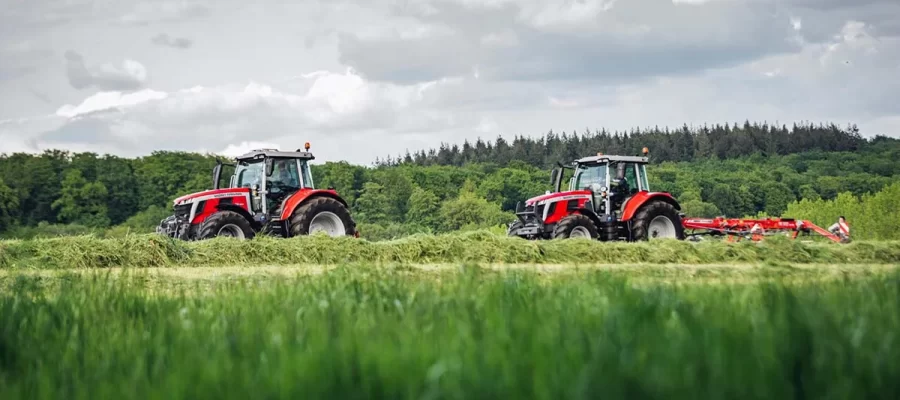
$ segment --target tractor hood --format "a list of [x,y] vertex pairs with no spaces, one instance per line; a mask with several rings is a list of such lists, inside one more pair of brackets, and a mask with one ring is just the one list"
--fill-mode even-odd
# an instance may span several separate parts
[[209,190],[195,193],[183,196],[176,199],[173,202],[175,206],[182,204],[191,203],[195,201],[209,199],[209,198],[232,197],[236,194],[243,194],[251,192],[249,188],[225,188],[221,189]]
[[526,200],[525,204],[528,206],[534,205],[538,203],[542,203],[552,199],[563,198],[562,200],[566,200],[578,198],[582,198],[586,196],[591,196],[593,192],[585,190],[579,190],[577,191],[566,191],[562,192],[550,193],[534,197]]

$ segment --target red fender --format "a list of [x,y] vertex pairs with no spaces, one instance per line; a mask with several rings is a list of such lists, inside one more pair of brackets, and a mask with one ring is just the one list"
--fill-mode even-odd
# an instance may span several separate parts
[[623,215],[622,213],[621,221],[627,221],[631,219],[641,206],[652,200],[659,200],[667,202],[673,205],[679,211],[681,208],[676,199],[666,192],[656,192],[640,191],[629,199],[627,201],[625,205]]
[[315,189],[303,188],[290,196],[286,201],[281,213],[280,219],[283,220],[290,218],[296,208],[307,199],[314,196],[325,196],[333,198],[342,203],[345,207],[349,207],[345,200],[340,197],[335,190],[323,189]]

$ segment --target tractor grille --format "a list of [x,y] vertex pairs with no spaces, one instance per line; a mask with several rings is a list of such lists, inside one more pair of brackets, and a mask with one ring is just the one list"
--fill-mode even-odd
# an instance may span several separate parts
[[519,211],[522,212],[535,214],[538,216],[542,216],[543,214],[544,208],[547,206],[542,204],[537,206],[533,205],[529,205],[525,206],[523,210]]
[[524,218],[524,222],[529,223],[540,223],[542,218],[545,205],[525,205],[521,202],[517,204],[516,210],[516,214]]
[[189,216],[192,205],[191,203],[187,203],[189,204],[178,205],[174,207],[174,214],[179,217],[186,218],[190,217]]

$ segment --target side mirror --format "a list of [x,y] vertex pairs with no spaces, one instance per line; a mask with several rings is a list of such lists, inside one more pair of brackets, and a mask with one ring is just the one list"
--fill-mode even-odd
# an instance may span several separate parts
[[265,170],[266,176],[270,176],[273,174],[274,170],[274,164],[273,159],[269,158],[268,157],[265,161]]
[[219,183],[223,164],[217,161],[217,163],[213,169],[213,189],[219,189]]
[[561,185],[561,180],[563,176],[563,170],[559,168],[554,168],[551,172],[551,186],[554,192],[558,192],[562,189],[560,187]]
[[560,173],[560,169],[556,168],[555,168],[551,170],[550,179],[550,183],[551,185],[555,185],[556,181],[557,180]]

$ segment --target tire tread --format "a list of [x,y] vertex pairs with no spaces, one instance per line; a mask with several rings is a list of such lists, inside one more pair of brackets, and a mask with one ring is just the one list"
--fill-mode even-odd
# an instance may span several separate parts
[[581,214],[572,214],[565,217],[558,222],[554,228],[552,236],[555,239],[569,238],[570,231],[578,226],[583,226],[587,228],[590,234],[592,239],[597,239],[599,235],[598,229],[590,218]]
[[314,215],[321,211],[329,211],[335,213],[343,222],[347,237],[355,234],[356,225],[346,207],[340,202],[334,198],[323,196],[319,196],[308,200],[294,210],[290,218],[290,236],[299,236],[308,234],[310,224]]
[[214,213],[205,219],[201,224],[198,234],[199,239],[208,239],[216,237],[222,226],[228,223],[233,223],[242,229],[246,239],[252,239],[256,235],[249,221],[242,215],[233,211],[226,210],[222,210]]

